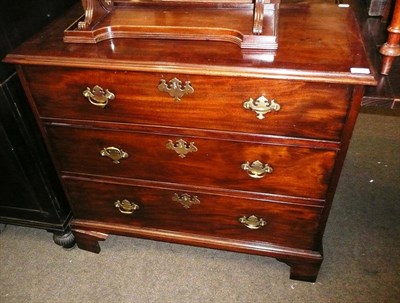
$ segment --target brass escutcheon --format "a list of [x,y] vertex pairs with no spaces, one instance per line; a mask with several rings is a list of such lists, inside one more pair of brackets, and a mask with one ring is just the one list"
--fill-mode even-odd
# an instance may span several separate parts
[[197,196],[195,196],[191,197],[189,194],[185,193],[181,195],[174,193],[175,194],[171,197],[173,201],[181,203],[184,208],[189,208],[193,205],[196,204],[200,204],[200,201]]
[[91,104],[92,104],[98,107],[103,108],[107,105],[109,100],[113,100],[116,96],[107,89],[105,90],[99,86],[97,85],[92,88],[91,90],[88,86],[87,89],[83,91],[83,96],[87,98]]
[[249,217],[244,216],[239,218],[238,221],[246,226],[247,228],[252,229],[258,229],[266,225],[267,223],[266,221],[261,218],[259,220],[256,216],[252,215]]
[[174,98],[175,101],[180,101],[180,98],[184,96],[186,94],[190,94],[194,92],[194,88],[191,86],[190,81],[186,81],[184,85],[183,86],[181,81],[175,77],[175,78],[171,79],[167,85],[166,80],[162,79],[161,78],[160,83],[158,86],[159,91],[163,92],[167,92],[170,96]]
[[115,203],[114,201],[114,205],[121,213],[129,215],[133,213],[135,210],[139,209],[139,206],[136,204],[126,199],[122,200],[123,201],[117,200]]
[[257,113],[257,118],[260,119],[264,119],[265,117],[264,115],[270,112],[275,111],[279,111],[280,109],[280,105],[273,100],[269,101],[268,99],[263,96],[261,96],[255,100],[251,98],[243,103],[243,108],[251,110]]
[[257,160],[252,163],[251,164],[247,161],[241,165],[242,169],[247,172],[250,177],[257,179],[263,178],[267,173],[272,173],[273,171],[272,167],[267,164],[264,165],[261,161]]
[[187,143],[187,142],[182,139],[180,139],[175,142],[174,144],[172,140],[168,140],[168,141],[165,148],[173,150],[180,155],[178,157],[185,158],[188,153],[191,152],[195,152],[198,150],[196,146],[195,147],[194,142]]
[[100,152],[101,156],[105,157],[105,156],[111,159],[112,159],[115,164],[119,164],[120,162],[119,160],[123,159],[128,158],[128,153],[127,153],[121,149],[111,146],[112,147],[107,147],[103,148]]

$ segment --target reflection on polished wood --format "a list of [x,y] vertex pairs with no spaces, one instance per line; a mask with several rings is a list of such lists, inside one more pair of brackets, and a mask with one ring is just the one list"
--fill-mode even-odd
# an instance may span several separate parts
[[[273,52],[245,50],[232,43],[222,41],[114,38],[91,44],[63,42],[63,30],[83,12],[78,7],[7,56],[6,61],[16,64],[28,96],[73,208],[72,228],[80,248],[95,252],[100,252],[99,241],[105,240],[108,234],[139,237],[277,258],[290,266],[290,278],[315,282],[323,259],[322,238],[358,112],[365,85],[375,85],[376,81],[364,48],[353,13],[350,9],[327,4],[311,5],[302,4],[279,9],[280,27],[279,48]],[[95,107],[82,96],[82,88],[96,85],[108,89],[118,96],[104,108]],[[120,158],[119,151],[112,146],[121,146],[130,153],[118,166],[108,159],[100,161],[98,151],[108,146]],[[160,79],[178,79],[193,85],[194,92],[184,96],[180,102],[173,101],[184,90],[184,85],[161,85],[163,92],[159,91]],[[261,96],[260,104],[253,104],[255,112],[243,108],[246,101]],[[129,215],[135,207],[131,201],[140,201],[140,209]],[[179,22],[180,15],[172,14],[174,22]],[[257,115],[269,112],[264,119],[257,119]],[[124,199],[115,205],[116,199]]]
[[133,38],[189,40],[224,41],[236,44],[242,48],[249,49],[274,49],[278,48],[277,37],[278,33],[277,26],[280,0],[224,0],[220,1],[200,0],[181,0],[157,1],[148,0],[134,1],[100,0],[81,0],[85,14],[66,29],[64,35],[64,41],[71,43],[97,43],[104,40],[116,38]]
[[388,38],[386,43],[380,48],[380,52],[383,56],[383,59],[381,73],[384,75],[388,75],[390,71],[394,61],[395,57],[400,56],[400,0],[395,0],[395,4],[392,19],[390,25],[387,29],[388,33]]

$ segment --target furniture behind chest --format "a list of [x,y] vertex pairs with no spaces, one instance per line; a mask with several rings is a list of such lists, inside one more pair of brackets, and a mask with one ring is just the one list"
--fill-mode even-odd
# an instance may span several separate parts
[[[75,243],[68,224],[71,217],[71,211],[59,182],[54,168],[50,160],[34,118],[26,100],[23,89],[13,66],[0,62],[0,180],[0,224],[14,224],[45,229],[53,233],[55,242],[68,248]],[[43,27],[75,2],[74,0],[53,1],[49,0],[30,1],[22,0],[17,2],[13,1],[2,1],[2,9],[0,13],[0,58]]]
[[361,101],[364,85],[376,85],[351,9],[323,4],[280,7],[278,49],[274,51],[245,49],[228,41],[189,41],[184,39],[114,38],[91,44],[63,42],[64,32],[83,12],[78,6],[6,57],[6,62],[16,64],[31,106],[57,169],[72,208],[74,217],[71,226],[79,248],[100,253],[99,241],[105,240],[109,234],[137,237],[273,257],[289,265],[292,279],[315,281],[323,258],[322,241],[324,230]]

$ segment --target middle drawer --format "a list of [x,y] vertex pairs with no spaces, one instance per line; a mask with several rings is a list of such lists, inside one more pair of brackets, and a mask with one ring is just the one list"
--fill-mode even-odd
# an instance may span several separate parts
[[319,149],[241,142],[193,137],[182,137],[170,135],[115,131],[103,129],[87,129],[76,127],[65,127],[52,125],[47,128],[51,147],[57,158],[59,168],[63,173],[70,172],[173,183],[255,192],[320,199],[324,199],[331,176],[332,167],[336,156],[336,151]]

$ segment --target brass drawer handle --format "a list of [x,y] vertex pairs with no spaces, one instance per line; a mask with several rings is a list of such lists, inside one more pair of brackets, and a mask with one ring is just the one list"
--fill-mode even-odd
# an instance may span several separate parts
[[181,195],[174,193],[175,194],[171,197],[173,201],[181,203],[184,208],[189,208],[193,205],[196,204],[200,204],[200,201],[197,196],[195,196],[191,197],[189,194],[185,193]]
[[257,160],[252,163],[251,164],[247,161],[241,165],[242,169],[247,172],[250,177],[257,179],[263,178],[267,173],[271,173],[273,172],[273,168],[267,164],[264,165],[261,161]]
[[179,157],[184,158],[185,158],[187,154],[191,152],[195,152],[198,150],[196,146],[195,147],[194,142],[187,143],[185,140],[181,139],[178,139],[174,144],[172,140],[168,140],[167,145],[166,143],[166,148],[174,151],[179,154]]
[[191,86],[190,81],[186,81],[182,86],[182,81],[175,77],[175,78],[171,79],[167,85],[166,80],[162,79],[161,79],[159,84],[158,87],[159,91],[163,92],[167,92],[170,96],[174,98],[175,101],[180,101],[180,97],[181,98],[186,94],[190,94],[194,92],[194,88]]
[[88,86],[87,89],[83,91],[83,96],[87,98],[91,104],[92,104],[98,107],[103,108],[107,105],[109,100],[113,100],[115,97],[115,95],[107,89],[105,90],[99,86],[97,85],[92,88],[91,90]]
[[119,164],[120,162],[119,160],[123,159],[128,158],[128,153],[127,153],[121,149],[114,147],[110,146],[112,147],[107,147],[102,149],[100,152],[101,156],[110,158],[111,159],[112,159],[115,164]]
[[269,101],[268,99],[263,96],[261,96],[255,100],[251,98],[243,103],[243,108],[256,112],[258,120],[259,119],[264,119],[265,117],[264,115],[270,112],[275,111],[279,111],[280,109],[280,105],[273,100]]
[[114,204],[114,205],[121,213],[129,215],[133,213],[134,211],[139,209],[139,206],[136,204],[125,199],[121,201],[119,200],[117,200]]
[[266,221],[261,218],[259,220],[256,216],[252,215],[249,217],[244,216],[239,218],[238,221],[246,226],[247,228],[252,229],[258,229],[266,225],[267,223]]

